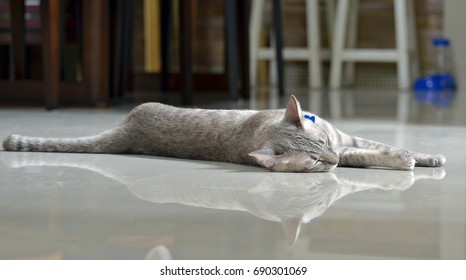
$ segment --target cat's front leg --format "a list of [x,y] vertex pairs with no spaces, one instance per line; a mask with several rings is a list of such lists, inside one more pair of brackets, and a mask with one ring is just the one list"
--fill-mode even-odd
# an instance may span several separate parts
[[416,161],[411,152],[404,150],[389,149],[379,150],[369,149],[363,148],[348,147],[337,150],[340,158],[339,166],[356,167],[382,167],[400,170],[413,170]]
[[384,155],[388,155],[392,154],[396,157],[402,160],[393,160],[393,164],[397,162],[404,165],[404,158],[410,158],[406,161],[411,161],[410,157],[414,158],[415,162],[415,166],[424,167],[439,167],[443,166],[446,161],[445,157],[442,155],[432,155],[424,154],[408,151],[396,149],[392,147],[382,143],[358,137],[352,137],[354,148],[376,150],[381,151]]

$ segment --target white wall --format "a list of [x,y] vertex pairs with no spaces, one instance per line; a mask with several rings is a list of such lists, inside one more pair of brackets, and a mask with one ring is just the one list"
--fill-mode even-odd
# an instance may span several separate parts
[[456,80],[458,84],[460,92],[465,92],[466,88],[466,18],[465,14],[466,8],[466,0],[444,0],[444,26],[445,36],[451,40],[452,46],[454,67],[455,67]]

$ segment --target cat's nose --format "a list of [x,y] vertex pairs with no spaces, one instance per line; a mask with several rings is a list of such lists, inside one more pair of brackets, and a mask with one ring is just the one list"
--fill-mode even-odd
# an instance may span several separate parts
[[329,150],[320,155],[321,157],[321,161],[331,165],[337,165],[339,162],[339,155],[334,152]]

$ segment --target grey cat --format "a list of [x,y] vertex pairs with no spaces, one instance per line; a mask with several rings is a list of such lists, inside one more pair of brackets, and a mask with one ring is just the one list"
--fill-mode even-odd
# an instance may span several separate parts
[[145,103],[135,108],[115,128],[94,136],[67,139],[32,137],[11,135],[3,143],[4,150],[9,151],[96,153],[127,153],[163,156],[192,159],[219,161],[263,166],[270,170],[285,172],[309,172],[332,171],[336,166],[367,167],[382,167],[403,170],[412,170],[415,166],[436,167],[443,166],[446,160],[444,156],[422,154],[393,148],[384,144],[346,134],[335,128],[328,122],[315,115],[302,111],[299,102],[292,95],[285,110],[223,110],[183,109],[157,103]]

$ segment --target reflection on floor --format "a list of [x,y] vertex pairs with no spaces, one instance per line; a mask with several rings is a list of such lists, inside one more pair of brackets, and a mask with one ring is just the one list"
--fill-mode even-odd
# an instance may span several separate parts
[[[221,163],[132,155],[63,154],[0,152],[0,258],[131,259],[350,259],[360,258],[391,259],[466,259],[466,175],[463,170],[466,163],[466,127],[420,125],[407,122],[394,121],[367,121],[345,118],[334,122],[338,127],[347,132],[420,152],[439,153],[446,155],[447,162],[444,168],[417,168],[412,172],[375,169],[338,168],[331,173],[299,174],[274,173],[255,167]],[[43,136],[70,137],[94,134],[111,127],[127,113],[125,109],[90,110],[86,109],[63,109],[48,113],[39,109],[0,109],[0,140],[13,133]],[[453,118],[464,113],[448,112]]]

